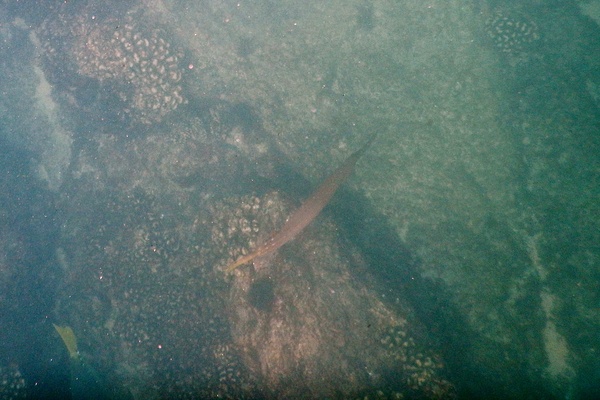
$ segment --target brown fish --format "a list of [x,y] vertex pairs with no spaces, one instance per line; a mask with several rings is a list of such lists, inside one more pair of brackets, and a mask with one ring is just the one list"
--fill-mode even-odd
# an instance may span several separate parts
[[345,181],[352,172],[356,163],[377,136],[373,136],[363,147],[354,153],[323,182],[318,188],[287,220],[281,229],[277,232],[273,233],[269,240],[268,240],[251,253],[240,258],[224,270],[227,273],[231,272],[240,266],[252,260],[257,257],[263,256],[276,250],[291,240],[307,226],[309,225],[328,203],[341,184]]

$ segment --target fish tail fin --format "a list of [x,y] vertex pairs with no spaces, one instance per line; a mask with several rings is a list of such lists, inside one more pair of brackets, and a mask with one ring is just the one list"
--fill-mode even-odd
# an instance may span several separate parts
[[79,353],[77,349],[77,339],[71,327],[67,326],[59,326],[53,323],[53,325],[60,336],[66,347],[69,353],[70,357],[74,359],[79,357]]

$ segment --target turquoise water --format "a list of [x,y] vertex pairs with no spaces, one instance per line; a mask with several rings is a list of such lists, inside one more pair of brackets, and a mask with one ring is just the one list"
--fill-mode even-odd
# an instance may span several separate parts
[[[598,183],[599,31],[595,0],[587,3],[366,1],[342,2],[177,2],[157,1],[4,4],[0,9],[1,64],[0,143],[3,191],[0,196],[0,314],[3,338],[0,348],[0,375],[7,377],[0,391],[8,398],[64,398],[71,394],[69,360],[51,323],[71,326],[79,339],[82,354],[106,381],[138,398],[359,398],[591,398],[597,389],[599,274]],[[267,240],[332,171],[376,133],[378,137],[325,209],[301,234],[276,252],[224,275],[226,266]]]

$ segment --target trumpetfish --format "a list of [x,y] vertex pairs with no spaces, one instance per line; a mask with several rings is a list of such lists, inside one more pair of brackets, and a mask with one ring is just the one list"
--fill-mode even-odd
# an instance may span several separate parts
[[375,134],[360,149],[348,157],[344,163],[340,166],[326,179],[321,184],[313,194],[305,200],[302,204],[287,220],[283,226],[279,231],[273,233],[269,239],[252,252],[240,258],[225,269],[225,273],[230,273],[240,266],[249,262],[256,258],[270,253],[275,251],[285,244],[290,241],[314,220],[328,203],[339,187],[349,176],[353,171],[354,167],[358,160],[370,146],[376,136]]

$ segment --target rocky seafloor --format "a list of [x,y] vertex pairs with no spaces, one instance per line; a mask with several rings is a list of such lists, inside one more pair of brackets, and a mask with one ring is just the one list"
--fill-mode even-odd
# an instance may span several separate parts
[[[27,101],[1,103],[7,114],[32,116],[9,135],[10,143],[31,153],[32,174],[51,194],[58,234],[54,244],[59,273],[50,320],[74,328],[85,356],[136,398],[525,398],[582,396],[592,391],[598,341],[598,216],[597,103],[590,89],[600,84],[593,71],[600,61],[590,53],[598,27],[567,6],[545,7],[533,2],[511,7],[493,2],[307,2],[204,2],[196,4],[156,0],[110,2],[110,8],[86,2],[45,5],[43,14],[4,2],[2,39],[28,54],[20,69],[15,61],[4,64],[10,96]],[[326,211],[289,245],[228,275],[222,269],[266,240],[329,173],[376,133],[377,138]],[[20,251],[19,236],[7,228],[2,247]],[[2,258],[2,287],[11,284],[10,258]],[[16,371],[19,389],[28,378],[8,362],[0,371]],[[48,131],[39,128],[40,121],[50,121]]]

